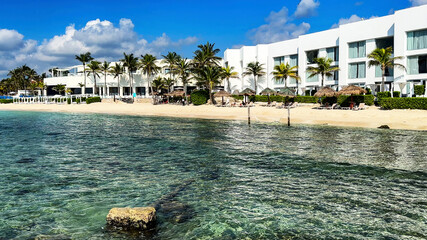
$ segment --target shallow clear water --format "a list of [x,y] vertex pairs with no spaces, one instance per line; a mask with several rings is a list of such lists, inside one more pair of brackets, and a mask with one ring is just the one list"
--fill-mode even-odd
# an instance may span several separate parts
[[[249,127],[243,122],[121,116],[0,111],[0,239],[30,239],[40,236],[80,239],[339,239],[427,239],[427,132],[305,126],[288,127],[274,124],[255,124]],[[144,235],[120,233],[105,228],[105,217],[111,207],[148,206],[172,192],[177,193],[169,198],[158,215],[159,219],[156,231]]]

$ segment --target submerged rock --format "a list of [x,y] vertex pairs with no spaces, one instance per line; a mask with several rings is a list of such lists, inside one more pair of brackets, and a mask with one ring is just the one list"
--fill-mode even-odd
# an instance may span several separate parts
[[156,217],[156,212],[155,208],[151,207],[138,207],[136,208],[112,208],[109,212],[107,216],[107,224],[109,225],[126,229],[138,229],[145,230],[151,228],[155,225]]
[[377,128],[381,129],[389,129],[391,128],[387,125],[381,125],[381,126]]

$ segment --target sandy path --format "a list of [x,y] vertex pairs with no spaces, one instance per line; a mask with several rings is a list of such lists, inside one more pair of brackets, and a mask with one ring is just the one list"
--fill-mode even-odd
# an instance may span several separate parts
[[[199,106],[156,105],[146,103],[130,104],[102,103],[96,103],[88,105],[84,104],[79,105],[75,104],[70,105],[44,104],[0,104],[0,110],[35,111],[60,112],[121,114],[130,115],[159,116],[213,119],[240,120],[247,120],[247,108],[221,108],[207,105]],[[301,106],[291,110],[291,122],[294,124],[318,124],[340,126],[375,128],[381,125],[388,125],[393,129],[427,130],[427,111],[423,110],[394,110],[388,111],[380,110],[375,107],[370,107],[366,110],[359,111],[343,110],[320,110],[312,109],[313,106]],[[257,106],[251,109],[251,120],[265,122],[287,122],[287,110]]]

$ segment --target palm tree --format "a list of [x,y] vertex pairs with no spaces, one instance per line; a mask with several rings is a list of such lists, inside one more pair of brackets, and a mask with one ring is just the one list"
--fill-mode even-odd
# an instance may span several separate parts
[[151,77],[159,72],[160,68],[156,63],[157,58],[154,56],[150,54],[144,54],[146,55],[141,55],[141,58],[139,67],[142,69],[143,73],[147,75],[147,79],[149,87],[151,91],[151,94],[153,94],[153,89],[150,83],[150,77]]
[[261,64],[258,61],[254,62],[248,63],[247,67],[245,68],[245,72],[243,72],[243,76],[253,75],[254,79],[255,89],[254,89],[256,94],[257,92],[257,78],[266,74],[264,71],[263,64]]
[[163,59],[164,58],[163,62],[167,64],[169,68],[169,71],[170,79],[176,80],[174,78],[175,73],[175,69],[178,62],[179,62],[181,58],[180,54],[179,56],[176,52],[168,52],[168,54],[166,55],[162,55]]
[[164,79],[165,84],[167,88],[168,93],[170,93],[171,87],[174,85],[175,81],[171,78],[168,78]]
[[394,67],[400,68],[406,71],[406,68],[401,64],[395,63],[395,60],[400,60],[404,58],[401,56],[396,57],[392,57],[393,51],[393,47],[389,47],[385,49],[383,48],[378,48],[368,55],[368,58],[372,59],[368,61],[368,65],[369,69],[372,66],[380,66],[382,73],[381,93],[382,92],[384,91],[385,74],[386,68],[396,68]]
[[62,92],[65,92],[66,88],[65,89],[65,85],[61,84],[59,84],[52,88],[53,90],[59,92],[59,95],[62,95]]
[[328,77],[332,77],[334,72],[340,70],[339,67],[332,67],[331,65],[333,61],[333,60],[327,57],[322,57],[324,58],[315,58],[313,63],[317,64],[317,67],[311,66],[307,67],[306,72],[310,73],[309,78],[311,78],[317,75],[321,75],[321,87],[325,86],[324,85],[324,80],[325,76]]
[[234,71],[234,67],[227,66],[227,67],[222,68],[223,76],[224,80],[225,78],[227,82],[227,90],[230,94],[231,93],[230,80],[230,78],[238,78],[238,73]]
[[[85,94],[86,84],[86,63],[87,63],[93,60],[94,58],[92,57],[90,52],[86,52],[88,53],[77,55],[75,55],[76,60],[80,61],[83,65],[84,81],[84,85],[83,89],[82,94]],[[52,73],[53,75],[53,72]]]
[[110,62],[105,61],[101,64],[100,69],[103,73],[104,77],[104,82],[103,95],[106,95],[107,91],[107,85],[106,81],[107,75],[108,74],[110,69],[111,69],[110,64]]
[[124,59],[121,59],[121,62],[123,62],[123,66],[127,68],[129,76],[130,84],[130,92],[133,97],[133,75],[132,73],[137,70],[138,62],[138,58],[133,56],[135,55],[133,53],[129,54],[123,53],[124,55]]
[[298,66],[295,66],[291,67],[289,63],[284,64],[284,63],[279,64],[281,65],[277,65],[274,67],[274,71],[271,73],[273,74],[276,81],[284,81],[285,85],[286,88],[287,86],[287,78],[289,77],[295,79],[298,83],[298,81],[300,78],[298,75],[298,70],[297,72]]
[[197,69],[198,66],[201,70],[204,66],[209,65],[213,65],[218,66],[221,59],[220,57],[216,56],[220,51],[220,49],[216,49],[214,44],[208,42],[204,45],[201,44],[197,46],[199,49],[194,52],[194,64]]
[[118,88],[117,93],[119,97],[120,95],[120,77],[124,72],[124,67],[119,63],[115,63],[115,65],[111,67],[110,73],[113,74],[114,78],[116,78],[118,79],[117,90]]
[[91,72],[94,78],[94,84],[93,91],[93,95],[96,95],[97,91],[96,81],[96,77],[100,77],[99,76],[98,72],[100,72],[100,65],[101,63],[97,61],[91,61],[87,66],[88,76]]
[[210,99],[212,104],[214,104],[213,92],[213,88],[217,85],[221,83],[222,73],[221,67],[217,66],[205,66],[197,72],[199,73],[195,75],[195,79],[198,81],[199,85],[202,85],[208,88],[209,90]]
[[191,68],[190,60],[189,62],[188,59],[184,58],[186,59],[181,59],[178,63],[176,67],[176,72],[180,80],[182,81],[184,88],[185,99],[187,100],[187,86],[191,78],[190,74]]
[[152,87],[156,90],[157,93],[160,93],[162,89],[165,89],[166,88],[164,80],[161,76],[158,76],[158,77],[154,79],[152,83]]

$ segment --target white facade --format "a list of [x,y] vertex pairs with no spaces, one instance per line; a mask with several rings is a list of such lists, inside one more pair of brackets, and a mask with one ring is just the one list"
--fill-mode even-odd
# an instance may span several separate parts
[[[320,78],[308,79],[306,68],[310,65],[308,55],[318,53],[316,57],[325,57],[336,58],[333,65],[341,68],[334,79],[326,79],[323,85],[338,88],[351,84],[368,87],[378,92],[381,81],[381,72],[374,67],[369,68],[367,55],[377,47],[381,48],[393,45],[394,56],[400,56],[404,58],[398,62],[406,67],[407,71],[401,70],[396,68],[391,76],[386,77],[385,90],[401,91],[405,95],[413,95],[413,85],[427,83],[427,64],[425,60],[427,53],[427,40],[427,25],[427,5],[397,11],[392,15],[342,25],[337,28],[311,34],[303,35],[296,39],[273,43],[254,46],[245,46],[239,49],[227,49],[224,54],[224,61],[225,65],[234,67],[240,78],[230,80],[231,89],[240,91],[247,87],[254,89],[253,76],[241,76],[248,63],[257,61],[262,64],[267,74],[258,80],[258,92],[267,87],[276,89],[285,86],[285,84],[274,80],[272,74],[274,66],[280,62],[289,63],[293,65],[298,65],[298,73],[301,78],[299,85],[299,93],[312,89],[319,88],[321,84]],[[288,79],[287,83],[288,87],[296,88],[296,82]],[[414,42],[418,49],[410,50],[408,41]],[[416,37],[409,40],[408,33],[416,31]],[[337,49],[338,55],[334,56]],[[296,63],[295,58],[299,59]]]
[[[82,87],[84,83],[83,64],[61,69],[55,69],[55,73],[53,77],[45,78],[44,82],[47,87],[45,95],[53,95],[57,94],[56,91],[52,90],[56,85],[65,85],[67,89],[73,90],[71,94],[81,94],[83,90]],[[103,72],[99,72],[99,77],[96,77],[97,94],[104,96],[110,96],[117,95],[117,86],[120,86],[120,96],[125,97],[131,95],[129,74],[125,67],[125,71],[119,78],[115,78],[112,74],[107,74],[106,79]],[[149,91],[148,76],[140,70],[138,70],[134,73],[132,73],[133,80],[132,85],[132,92],[139,96],[149,97]],[[157,60],[156,63],[161,68],[158,74],[154,76],[150,76],[150,81],[159,76],[167,78],[171,77],[168,65],[162,62],[162,60]],[[86,86],[85,93],[91,95],[95,86],[95,80],[92,73],[91,73],[86,70]],[[181,87],[184,85],[179,81],[175,81],[174,87]],[[114,66],[115,62],[110,63],[110,67]]]

